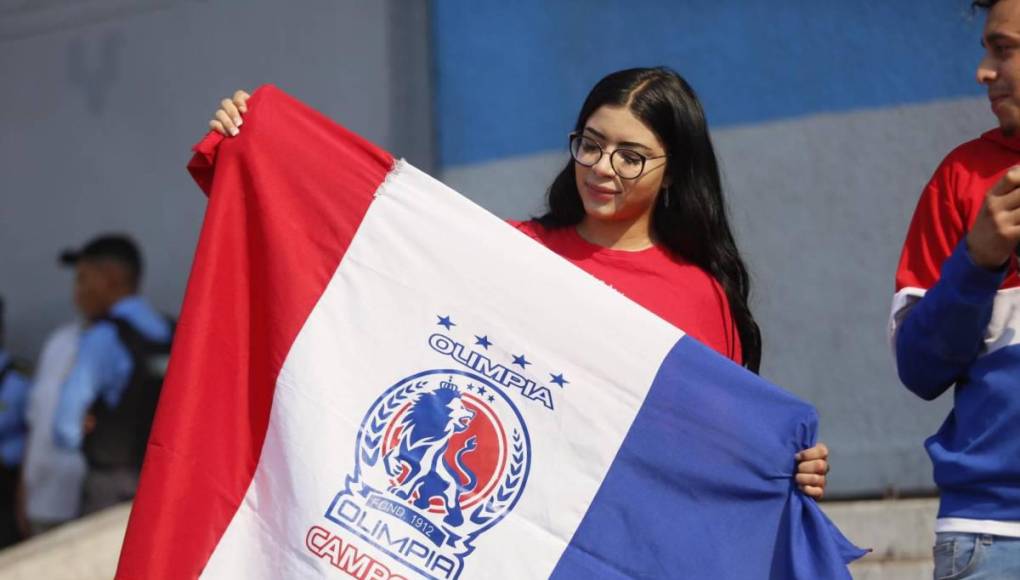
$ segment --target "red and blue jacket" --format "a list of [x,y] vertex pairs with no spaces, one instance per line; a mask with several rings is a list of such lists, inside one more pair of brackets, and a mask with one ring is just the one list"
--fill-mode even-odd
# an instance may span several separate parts
[[983,204],[985,194],[1009,168],[1020,163],[1020,138],[1005,136],[998,128],[956,148],[945,158],[923,192],[910,225],[896,275],[896,291],[890,321],[890,331],[900,379],[912,392],[929,401],[953,387],[954,406],[939,430],[925,442],[934,467],[934,477],[941,494],[940,518],[1020,521],[1020,285],[1015,256],[999,271],[990,271],[976,265],[968,254],[965,238]]

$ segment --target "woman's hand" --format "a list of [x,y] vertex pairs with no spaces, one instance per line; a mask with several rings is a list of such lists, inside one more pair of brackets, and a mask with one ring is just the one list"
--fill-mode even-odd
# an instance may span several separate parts
[[828,457],[829,451],[824,443],[819,443],[813,447],[804,450],[796,454],[797,466],[797,472],[794,479],[803,493],[815,499],[821,499],[824,493],[826,482],[826,476],[829,470]]
[[238,90],[234,94],[232,98],[223,99],[220,104],[219,108],[216,112],[213,119],[208,122],[211,129],[225,136],[235,136],[239,133],[239,129],[243,123],[242,115],[247,112],[246,102],[251,97],[248,93],[242,90]]

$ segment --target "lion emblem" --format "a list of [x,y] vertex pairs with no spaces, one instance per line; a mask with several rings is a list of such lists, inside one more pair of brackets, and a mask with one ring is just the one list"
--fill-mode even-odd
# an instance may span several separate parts
[[389,492],[402,500],[413,500],[414,507],[428,509],[433,498],[441,499],[447,513],[443,521],[453,527],[463,524],[460,500],[461,495],[472,491],[477,484],[477,477],[463,463],[463,456],[477,448],[476,436],[469,437],[454,456],[453,466],[446,460],[452,437],[467,430],[476,413],[466,407],[455,384],[450,381],[444,381],[436,391],[419,394],[400,423],[399,443],[383,456],[383,464],[388,475],[398,479],[398,483],[390,486]]

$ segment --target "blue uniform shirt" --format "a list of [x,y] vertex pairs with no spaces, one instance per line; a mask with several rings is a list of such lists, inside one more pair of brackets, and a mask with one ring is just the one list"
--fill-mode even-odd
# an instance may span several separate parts
[[[110,406],[116,405],[128,384],[133,368],[133,364],[129,351],[119,340],[116,326],[108,321],[100,321],[91,325],[82,333],[77,358],[62,388],[54,419],[55,440],[58,445],[68,448],[80,448],[83,438],[82,425],[84,418],[92,404],[101,397]],[[140,296],[132,295],[117,302],[109,311],[109,316],[125,320],[149,340],[169,341],[171,330],[169,322]]]
[[[25,417],[30,384],[27,378],[16,371],[9,371],[0,386],[0,461],[6,467],[15,467],[21,464],[24,453],[27,428]],[[4,368],[10,360],[9,355],[0,348],[0,369]]]

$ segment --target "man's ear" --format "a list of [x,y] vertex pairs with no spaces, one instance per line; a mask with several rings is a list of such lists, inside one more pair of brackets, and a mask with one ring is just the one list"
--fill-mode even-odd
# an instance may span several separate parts
[[127,266],[116,261],[110,260],[106,260],[101,263],[103,283],[107,290],[118,292],[122,290],[133,286],[132,274]]

